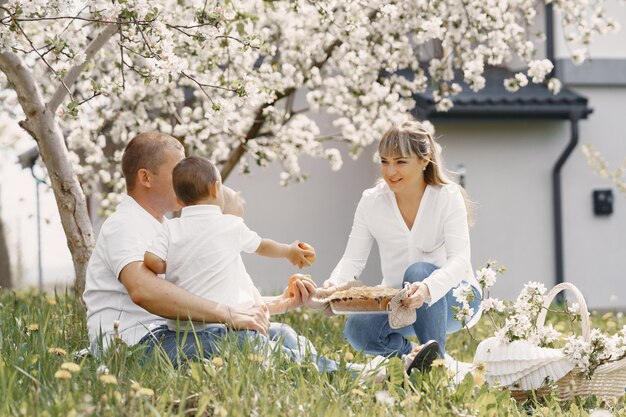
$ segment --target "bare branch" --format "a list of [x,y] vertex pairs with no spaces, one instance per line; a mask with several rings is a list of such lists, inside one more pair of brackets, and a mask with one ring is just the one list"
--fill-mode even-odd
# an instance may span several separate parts
[[114,24],[110,24],[88,45],[85,51],[86,58],[84,62],[73,67],[62,80],[62,85],[59,86],[48,103],[47,107],[50,112],[54,113],[58,107],[63,101],[68,91],[63,86],[70,86],[74,84],[87,64],[118,30],[118,25]]

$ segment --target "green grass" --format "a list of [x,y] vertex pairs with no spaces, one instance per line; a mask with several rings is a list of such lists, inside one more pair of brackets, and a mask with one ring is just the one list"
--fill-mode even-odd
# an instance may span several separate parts
[[[558,416],[587,415],[590,409],[602,406],[611,408],[616,415],[626,416],[626,409],[623,398],[614,404],[602,404],[594,398],[583,398],[571,403],[559,404],[554,398],[520,405],[510,398],[508,391],[477,385],[471,376],[454,387],[445,370],[438,368],[425,375],[414,375],[407,380],[397,371],[388,383],[362,385],[345,370],[330,375],[318,373],[311,365],[296,365],[279,359],[268,368],[247,354],[226,345],[221,357],[222,366],[211,361],[192,363],[176,370],[159,360],[142,361],[142,351],[132,348],[113,349],[100,359],[89,357],[77,359],[72,354],[88,346],[84,312],[70,295],[45,295],[35,292],[1,292],[0,297],[0,416],[170,416],[462,416],[466,415],[495,416]],[[348,346],[341,335],[345,317],[328,318],[315,312],[305,310],[275,318],[289,324],[312,341],[319,351],[342,362],[349,351],[357,362],[366,362],[366,358]],[[448,338],[448,352],[460,360],[471,361],[476,344],[465,331]],[[623,318],[610,314],[592,316],[595,324],[612,333],[625,324]],[[65,362],[76,362],[81,368],[67,379],[54,377]],[[116,383],[106,384],[99,379],[98,368],[104,364],[116,378]],[[392,399],[389,403],[376,401],[375,393],[385,390]],[[477,336],[486,337],[490,329],[483,322],[475,330]],[[53,352],[53,348],[63,349],[67,354]],[[391,368],[398,370],[399,364],[395,363]]]

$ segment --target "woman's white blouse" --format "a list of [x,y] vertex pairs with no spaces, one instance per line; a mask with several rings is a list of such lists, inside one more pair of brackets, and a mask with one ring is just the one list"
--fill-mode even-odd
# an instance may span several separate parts
[[424,280],[430,291],[429,305],[435,303],[449,291],[463,281],[480,290],[480,286],[474,276],[470,259],[470,245],[466,206],[458,184],[451,184],[440,186],[426,186],[412,229],[409,230],[401,215],[394,194],[386,183],[382,182],[372,188],[364,191],[355,213],[354,221],[345,253],[331,275],[330,280],[336,283],[346,282],[360,275],[366,264],[372,245],[375,239],[379,247],[383,277],[381,285],[388,287],[401,288],[406,269],[412,264],[420,261],[432,263],[440,268]]

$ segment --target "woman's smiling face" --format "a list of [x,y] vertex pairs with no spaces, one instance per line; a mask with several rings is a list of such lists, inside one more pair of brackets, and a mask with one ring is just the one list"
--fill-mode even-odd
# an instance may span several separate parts
[[416,190],[424,181],[423,169],[428,164],[427,160],[421,159],[416,156],[381,156],[381,160],[380,171],[381,175],[387,184],[394,193],[410,190]]

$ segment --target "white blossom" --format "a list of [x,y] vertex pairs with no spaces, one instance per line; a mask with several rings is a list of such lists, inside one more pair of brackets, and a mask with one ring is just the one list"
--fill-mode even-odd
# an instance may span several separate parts
[[482,286],[486,289],[491,287],[495,284],[497,279],[496,272],[490,267],[484,267],[477,271],[476,272],[477,279]]
[[561,81],[556,78],[550,78],[547,85],[549,91],[555,95],[559,94],[560,90],[561,92],[562,85]]
[[554,67],[551,61],[547,59],[541,60],[534,60],[528,63],[528,74],[532,79],[532,83],[538,83],[543,82],[546,76]]
[[496,298],[488,298],[484,300],[483,300],[481,305],[484,312],[488,312],[493,311],[502,312],[506,309],[504,302]]

